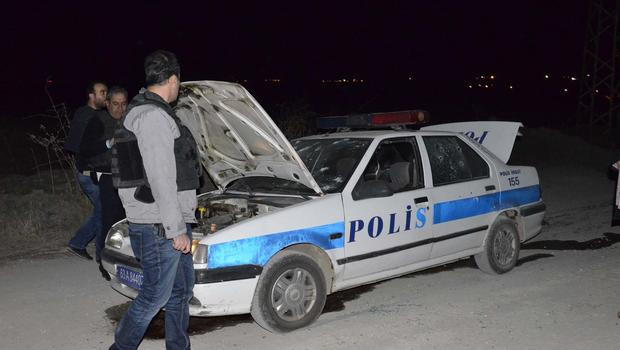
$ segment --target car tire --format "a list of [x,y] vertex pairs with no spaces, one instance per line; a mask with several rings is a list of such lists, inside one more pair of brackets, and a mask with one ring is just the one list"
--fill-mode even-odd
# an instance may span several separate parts
[[257,324],[271,332],[288,332],[308,325],[315,321],[321,313],[325,304],[326,296],[325,280],[321,268],[309,255],[293,251],[283,251],[273,258],[265,267],[257,284],[251,307],[251,314]]
[[485,241],[484,249],[481,253],[474,255],[474,259],[479,269],[486,273],[493,274],[503,274],[513,269],[517,262],[520,249],[520,241],[516,225],[514,221],[504,217],[501,217],[493,224]]

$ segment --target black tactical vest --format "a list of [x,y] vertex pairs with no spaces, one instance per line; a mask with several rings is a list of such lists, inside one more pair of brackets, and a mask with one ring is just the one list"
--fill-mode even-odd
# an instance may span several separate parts
[[[112,160],[111,164],[114,188],[126,188],[139,187],[138,191],[146,191],[150,194],[150,190],[138,144],[135,134],[125,128],[124,122],[127,115],[134,107],[151,104],[163,109],[175,122],[181,135],[174,140],[174,150],[177,174],[176,179],[178,191],[190,190],[199,188],[199,180],[202,170],[199,160],[196,143],[188,128],[182,124],[171,107],[156,94],[146,91],[134,97],[128,107],[127,112],[123,117],[119,128],[115,129],[114,137],[115,143],[112,149]],[[146,200],[147,203],[153,200]]]

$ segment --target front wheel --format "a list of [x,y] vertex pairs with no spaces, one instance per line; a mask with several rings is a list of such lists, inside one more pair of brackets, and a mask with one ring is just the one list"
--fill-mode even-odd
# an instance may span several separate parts
[[325,280],[321,269],[310,256],[303,253],[283,251],[266,265],[258,282],[252,303],[251,313],[255,321],[262,327],[272,332],[288,332],[308,325],[317,319],[324,307],[326,298]]
[[520,241],[517,229],[514,221],[503,217],[498,219],[493,225],[486,239],[484,251],[474,256],[475,261],[480,270],[487,273],[494,274],[502,274],[513,269],[517,262],[520,249]]

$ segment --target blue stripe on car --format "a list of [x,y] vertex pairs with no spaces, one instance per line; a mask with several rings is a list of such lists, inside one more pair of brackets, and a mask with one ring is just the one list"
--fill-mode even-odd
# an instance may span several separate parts
[[538,201],[540,197],[540,189],[539,185],[535,185],[526,187],[484,195],[468,198],[444,202],[434,204],[433,224],[437,224],[483,214],[507,208],[520,206],[526,204]]
[[[331,224],[300,229],[276,233],[244,239],[216,244],[209,246],[208,259],[208,269],[232,266],[243,265],[258,265],[262,266],[276,253],[282,249],[293,244],[304,243],[313,244],[326,250],[344,247],[344,234],[345,230],[344,221]],[[336,233],[343,233],[339,238],[330,239],[330,235]]]

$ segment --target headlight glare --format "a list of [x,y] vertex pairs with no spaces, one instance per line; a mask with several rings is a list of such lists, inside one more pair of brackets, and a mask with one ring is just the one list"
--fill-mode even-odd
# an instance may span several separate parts
[[191,246],[191,254],[194,254],[196,250],[197,249],[200,242],[200,239],[192,239]]
[[121,249],[123,244],[123,233],[119,230],[113,230],[108,236],[106,241],[106,245],[117,249]]
[[196,264],[207,264],[208,258],[208,246],[203,244],[196,244],[196,248],[194,250],[194,244],[192,243],[193,258],[193,262]]

